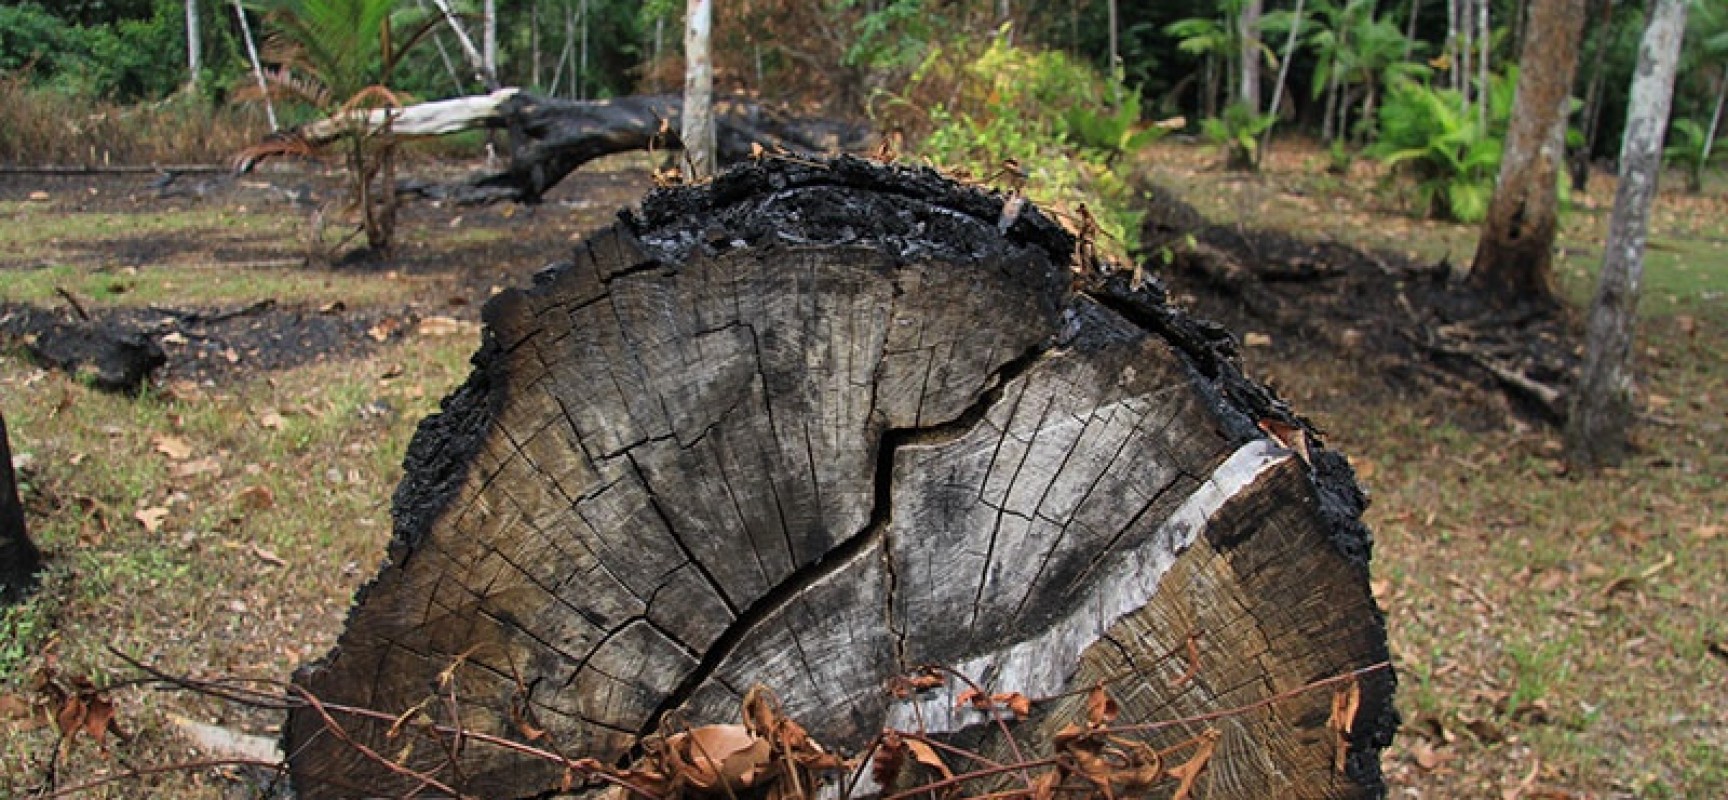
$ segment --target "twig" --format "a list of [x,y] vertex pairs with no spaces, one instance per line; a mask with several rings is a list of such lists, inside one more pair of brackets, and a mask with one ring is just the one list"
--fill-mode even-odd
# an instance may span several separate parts
[[56,294],[65,299],[80,319],[87,322],[91,320],[91,316],[72,292],[65,288],[57,285],[55,289]]

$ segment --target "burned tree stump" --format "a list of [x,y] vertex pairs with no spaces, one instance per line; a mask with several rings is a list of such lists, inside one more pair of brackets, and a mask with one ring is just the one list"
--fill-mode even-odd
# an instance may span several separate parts
[[20,601],[37,585],[41,562],[40,553],[27,535],[26,521],[18,490],[4,417],[0,415],[0,607]]
[[[475,740],[430,736],[425,719],[611,765],[630,761],[641,738],[662,729],[735,720],[741,694],[762,684],[825,746],[857,756],[884,727],[926,731],[1006,762],[1014,752],[1047,756],[1059,728],[1086,719],[1087,688],[1103,684],[1122,707],[1116,724],[1172,722],[1143,738],[1159,748],[1212,731],[1217,749],[1200,780],[1207,798],[1380,796],[1379,754],[1395,724],[1383,620],[1368,591],[1364,500],[1346,463],[1268,392],[1239,374],[1228,334],[1165,306],[1161,293],[1075,262],[1073,237],[1035,210],[1004,218],[1004,198],[917,171],[845,158],[823,163],[761,162],[730,171],[707,186],[663,191],[578,248],[574,261],[490,302],[473,374],[416,433],[395,499],[396,535],[383,571],[361,593],[336,650],[296,675],[296,685],[322,701],[402,716],[402,724],[332,713],[341,735],[312,707],[291,712],[286,738],[294,778],[304,797],[392,796],[423,787],[412,769],[455,789],[490,798],[558,795],[567,776],[559,765]],[[942,665],[994,692],[1022,694],[1035,702],[1008,744],[984,712],[955,703],[967,685],[956,677],[900,698],[884,688],[923,665]],[[1339,719],[1329,678],[1359,672],[1359,709]],[[856,796],[874,793],[866,767]]]

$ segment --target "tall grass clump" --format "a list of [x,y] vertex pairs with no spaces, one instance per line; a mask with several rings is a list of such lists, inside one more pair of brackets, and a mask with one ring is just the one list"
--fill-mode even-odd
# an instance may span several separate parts
[[181,92],[159,101],[128,106],[49,86],[32,86],[25,73],[0,73],[0,163],[11,165],[148,165],[226,162],[235,153],[259,140],[269,130],[261,110],[213,103],[194,93]]

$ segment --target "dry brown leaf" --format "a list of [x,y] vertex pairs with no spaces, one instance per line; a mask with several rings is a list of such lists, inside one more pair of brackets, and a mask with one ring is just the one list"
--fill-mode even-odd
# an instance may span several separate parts
[[155,450],[176,461],[182,461],[190,457],[193,451],[192,446],[183,438],[171,435],[159,434],[151,438],[152,445]]
[[254,544],[251,548],[252,554],[260,560],[277,567],[283,567],[287,566],[287,562],[271,550],[262,547]]
[[170,465],[169,472],[172,477],[184,479],[206,474],[220,475],[222,468],[219,460],[213,456],[207,456],[202,458],[185,461]]
[[1272,338],[1268,334],[1257,332],[1249,332],[1243,336],[1243,345],[1246,347],[1269,347],[1272,343]]
[[286,423],[284,416],[279,412],[272,410],[261,414],[258,419],[258,424],[263,428],[270,430],[279,430],[283,428]]
[[1424,771],[1431,772],[1438,769],[1449,757],[1437,751],[1432,745],[1425,741],[1418,740],[1410,745],[1410,751],[1418,767]]
[[1031,700],[1022,693],[1015,692],[995,695],[994,700],[1006,707],[1018,718],[1024,718],[1030,715],[1032,705]]
[[667,749],[670,755],[671,778],[676,783],[685,783],[704,791],[738,792],[749,788],[769,763],[771,752],[767,741],[753,736],[741,725],[726,724],[702,726],[670,737],[667,741]]
[[1268,418],[1258,421],[1258,427],[1281,446],[1297,453],[1306,465],[1311,463],[1307,434],[1302,428],[1274,419]]
[[1170,800],[1189,800],[1193,786],[1198,776],[1206,767],[1215,749],[1219,734],[1216,729],[1208,729],[1202,736],[1194,754],[1182,764],[1167,770],[1168,776],[1179,781],[1178,787],[1172,795]]
[[156,506],[135,511],[134,517],[145,529],[149,533],[154,533],[160,530],[169,513],[167,507]]
[[1708,541],[1714,539],[1720,535],[1723,530],[1723,526],[1718,524],[1706,524],[1695,527],[1692,531],[1692,536],[1701,541]]
[[449,336],[463,331],[466,325],[452,316],[429,316],[421,320],[416,329],[416,333],[421,336],[435,338]]
[[989,711],[993,706],[992,698],[977,688],[968,688],[957,696],[955,702],[956,707],[961,707],[969,705],[980,711]]
[[872,778],[880,786],[889,787],[895,784],[904,766],[907,750],[904,737],[897,731],[891,729],[884,731],[877,745],[876,752],[872,762]]
[[265,485],[251,485],[241,490],[238,495],[238,499],[243,507],[250,510],[258,511],[267,510],[274,507],[275,503],[273,491]]
[[369,328],[367,332],[368,336],[374,340],[381,343],[390,339],[401,326],[401,322],[394,318],[386,318],[381,320]]
[[953,777],[953,773],[938,753],[928,744],[918,739],[908,738],[904,741],[915,762],[936,771],[945,779]]
[[1087,707],[1088,724],[1094,728],[1106,726],[1116,718],[1119,712],[1119,708],[1115,700],[1099,685],[1094,688],[1088,696]]
[[1062,774],[1056,771],[1049,771],[1040,775],[1033,781],[1031,795],[1033,800],[1053,800],[1057,789],[1062,781]]
[[1334,767],[1337,772],[1344,773],[1354,721],[1360,706],[1360,684],[1352,678],[1342,689],[1334,693],[1331,703],[1331,709],[1327,724],[1328,729],[1334,733]]

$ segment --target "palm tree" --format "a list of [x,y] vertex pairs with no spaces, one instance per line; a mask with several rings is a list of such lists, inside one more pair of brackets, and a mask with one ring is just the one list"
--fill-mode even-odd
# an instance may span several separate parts
[[[395,218],[394,177],[395,142],[389,131],[388,113],[382,126],[373,123],[365,110],[397,108],[404,103],[389,87],[392,71],[404,53],[427,35],[437,20],[399,7],[395,0],[250,0],[250,5],[263,13],[271,30],[265,41],[266,59],[278,66],[266,74],[264,92],[273,97],[306,103],[324,114],[347,115],[354,123],[344,142],[362,231],[372,252],[387,253],[392,245]],[[262,145],[288,152],[305,147],[290,141]],[[397,27],[411,31],[399,41],[394,33]]]

